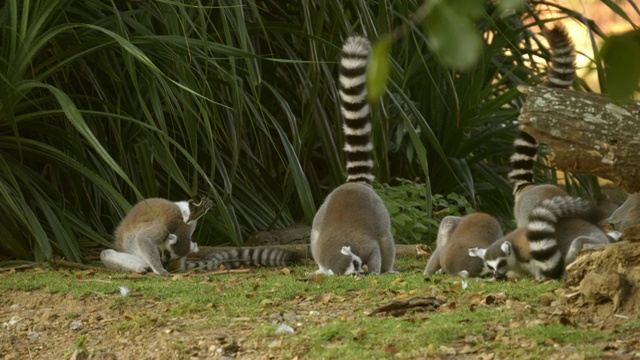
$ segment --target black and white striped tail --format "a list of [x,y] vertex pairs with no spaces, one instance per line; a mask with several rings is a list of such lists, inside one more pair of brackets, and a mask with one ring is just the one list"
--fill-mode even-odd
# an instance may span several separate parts
[[370,117],[370,107],[367,101],[366,78],[366,71],[372,44],[365,38],[360,36],[352,36],[346,39],[342,49],[339,70],[339,93],[341,101],[341,110],[344,120],[345,145],[344,149],[347,159],[346,169],[348,174],[346,182],[363,182],[371,184],[375,178],[372,174],[373,163],[371,154],[373,147],[370,137],[371,128]]
[[[549,43],[551,55],[551,60],[547,70],[547,77],[544,83],[544,87],[569,88],[574,81],[576,69],[575,60],[575,47],[566,29],[562,24],[558,22],[551,29],[545,28],[544,35],[547,39]],[[511,170],[508,176],[513,185],[513,193],[517,195],[524,187],[533,184],[534,177],[533,166],[538,147],[537,141],[532,136],[522,130],[514,142],[514,152],[510,159],[511,166]]]
[[202,271],[209,271],[218,270],[222,264],[227,269],[234,269],[243,266],[259,266],[278,267],[290,265],[296,262],[297,259],[293,253],[282,249],[266,248],[238,248],[213,253],[208,255],[203,260],[188,259],[184,262],[186,270],[196,269]]
[[532,259],[531,264],[536,268],[536,272],[548,279],[558,279],[562,277],[564,273],[564,260],[559,248],[558,241],[556,237],[556,225],[559,219],[565,217],[571,217],[590,218],[594,211],[593,206],[587,201],[580,198],[568,196],[559,196],[545,200],[538,206],[534,208],[529,216],[529,221],[526,235],[530,246]]
[[544,85],[549,87],[568,88],[572,85],[575,77],[576,70],[575,59],[576,61],[575,46],[567,30],[562,23],[558,22],[550,29],[544,28],[544,36],[548,39],[551,55],[551,60],[547,70],[547,77]]
[[514,151],[510,158],[511,170],[508,175],[509,178],[513,185],[513,193],[516,195],[526,186],[533,184],[534,178],[534,160],[537,153],[538,145],[536,140],[532,136],[522,130],[514,142]]

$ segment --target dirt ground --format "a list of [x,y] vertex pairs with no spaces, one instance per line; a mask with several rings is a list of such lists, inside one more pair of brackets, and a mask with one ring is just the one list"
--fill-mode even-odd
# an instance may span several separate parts
[[[278,323],[269,313],[257,318],[235,318],[223,329],[213,327],[205,315],[192,314],[173,318],[159,314],[174,313],[178,305],[155,298],[137,297],[134,305],[121,304],[114,307],[113,294],[95,293],[79,297],[60,293],[53,293],[43,290],[15,291],[0,296],[0,317],[3,323],[0,332],[0,359],[193,359],[280,359],[282,352],[282,341],[267,337],[260,339],[250,335],[257,323]],[[638,299],[627,295],[637,296],[637,291],[627,287],[615,308],[610,300],[618,294],[605,289],[597,296],[592,288],[568,284],[553,293],[543,294],[541,303],[533,308],[523,303],[510,303],[493,295],[481,296],[476,300],[514,313],[513,328],[521,326],[535,317],[537,322],[569,324],[581,329],[614,330],[630,320],[638,318]],[[605,358],[626,359],[640,359],[640,330],[633,333],[626,331],[616,336],[616,340],[596,345],[611,355]],[[483,341],[490,346],[531,347],[530,340],[511,334],[511,328],[496,325],[493,332],[489,331]],[[462,341],[438,349],[442,359],[498,359],[489,353],[470,349],[469,344]],[[354,316],[353,302],[331,304],[332,316]],[[557,358],[579,359],[569,346],[559,347]],[[315,321],[298,314],[283,314],[296,318],[295,321],[310,322]],[[474,300],[460,297],[456,301],[459,305]],[[94,349],[91,353],[76,349]],[[417,319],[427,315],[418,315]]]
[[[125,307],[119,308],[110,308],[103,305],[109,302],[106,294],[97,294],[84,298],[76,298],[62,294],[38,290],[27,292],[20,291],[3,294],[0,305],[14,314],[9,322],[3,324],[4,328],[0,337],[0,354],[4,354],[4,359],[23,359],[28,358],[51,359],[82,359],[88,357],[82,352],[74,354],[76,348],[104,349],[91,358],[98,359],[171,359],[176,358],[178,351],[185,349],[196,358],[213,357],[225,340],[216,341],[219,331],[208,328],[205,319],[196,317],[172,319],[166,323],[116,330],[107,325],[113,322],[141,317],[140,313],[135,314]],[[143,305],[136,310],[145,313],[162,312],[167,310],[164,303],[141,299]],[[14,331],[7,331],[15,325]],[[70,318],[71,313],[78,315]]]
[[[266,337],[262,339],[250,335],[256,322],[277,324],[279,320],[268,314],[261,317],[232,319],[224,329],[214,327],[204,314],[195,313],[180,317],[160,316],[164,314],[175,313],[179,304],[141,296],[135,298],[135,305],[125,303],[115,306],[112,295],[97,292],[82,296],[54,293],[42,289],[30,291],[14,291],[0,295],[0,358],[7,359],[174,359],[178,358],[199,359],[241,358],[246,359],[279,359],[282,353],[282,340]],[[543,294],[540,304],[532,309],[526,304],[505,305],[491,296],[479,296],[478,302],[490,303],[514,313],[514,324],[528,322],[533,314],[547,323],[570,324],[578,328],[616,331],[622,324],[640,318],[640,225],[625,234],[625,241],[597,250],[590,250],[583,254],[568,269],[569,275],[565,284],[553,293]],[[640,359],[640,330],[633,333],[619,332],[615,341],[597,345],[616,359]],[[509,329],[501,329],[497,326],[495,332],[484,340],[489,344],[527,346],[527,340],[509,335]],[[468,344],[460,343],[441,349],[442,358],[488,358],[477,352],[468,354]],[[354,316],[353,302],[331,304],[332,316]],[[308,323],[315,321],[298,314],[281,314]],[[101,349],[90,354],[76,349]],[[460,297],[456,302],[476,301]],[[565,358],[562,350],[557,358]]]

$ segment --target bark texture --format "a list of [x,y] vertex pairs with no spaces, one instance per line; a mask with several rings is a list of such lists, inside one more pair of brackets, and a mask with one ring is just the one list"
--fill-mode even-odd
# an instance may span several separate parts
[[612,104],[605,95],[542,87],[523,87],[518,89],[528,95],[518,120],[525,131],[534,136],[539,143],[543,143],[553,150],[552,164],[559,169],[577,173],[589,173],[610,180],[629,193],[640,192],[640,102],[632,102],[624,104]]

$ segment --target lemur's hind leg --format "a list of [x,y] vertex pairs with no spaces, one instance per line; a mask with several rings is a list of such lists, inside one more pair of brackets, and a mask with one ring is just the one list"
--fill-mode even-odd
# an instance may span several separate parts
[[600,239],[595,238],[587,236],[579,236],[572,241],[568,251],[565,257],[565,266],[571,263],[576,260],[577,256],[582,250],[602,247],[608,244],[607,242],[604,242]]
[[148,269],[148,266],[145,260],[138,256],[110,249],[102,251],[100,255],[101,260],[106,267],[112,269],[122,271],[131,271],[139,273],[146,273]]
[[203,197],[198,204],[193,201],[194,200],[189,200],[188,204],[190,212],[189,218],[184,222],[190,223],[196,221],[209,211],[213,205],[213,201],[207,197]]
[[430,275],[435,273],[440,270],[442,270],[440,262],[440,254],[447,243],[451,235],[461,221],[462,217],[452,216],[446,216],[441,222],[438,229],[436,244],[436,249],[432,253],[426,266],[423,273],[425,275]]

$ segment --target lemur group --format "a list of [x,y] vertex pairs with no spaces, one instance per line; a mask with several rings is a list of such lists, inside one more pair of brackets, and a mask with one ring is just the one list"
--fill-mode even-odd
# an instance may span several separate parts
[[[443,219],[438,230],[436,246],[424,270],[425,276],[440,272],[458,276],[471,277],[492,276],[496,279],[530,277],[540,280],[564,278],[568,264],[575,260],[578,253],[586,247],[602,246],[617,241],[617,236],[605,233],[598,225],[598,216],[595,206],[586,200],[571,196],[558,186],[546,184],[534,184],[534,162],[538,149],[536,139],[521,130],[514,142],[514,150],[510,159],[511,169],[508,176],[513,185],[514,205],[513,211],[517,228],[504,236],[496,217],[483,213],[473,213],[462,217],[448,216]],[[328,195],[314,217],[310,237],[311,254],[319,267],[315,274],[334,275],[396,273],[394,266],[396,252],[389,213],[380,197],[373,188],[370,106],[367,99],[366,74],[371,52],[371,42],[362,36],[351,36],[346,39],[341,52],[338,83],[341,110],[343,114],[347,180]],[[270,248],[241,248],[217,252],[196,260],[187,256],[198,251],[198,245],[191,240],[198,221],[214,205],[210,199],[174,202],[159,198],[150,198],[137,203],[115,229],[115,250],[108,249],[101,252],[101,260],[108,268],[143,273],[150,270],[159,275],[181,270],[231,268],[242,266],[284,266],[296,260],[293,254],[285,250]],[[575,77],[575,47],[563,24],[557,23],[550,28],[545,28],[543,34],[548,40],[551,59],[543,86],[569,88]]]

